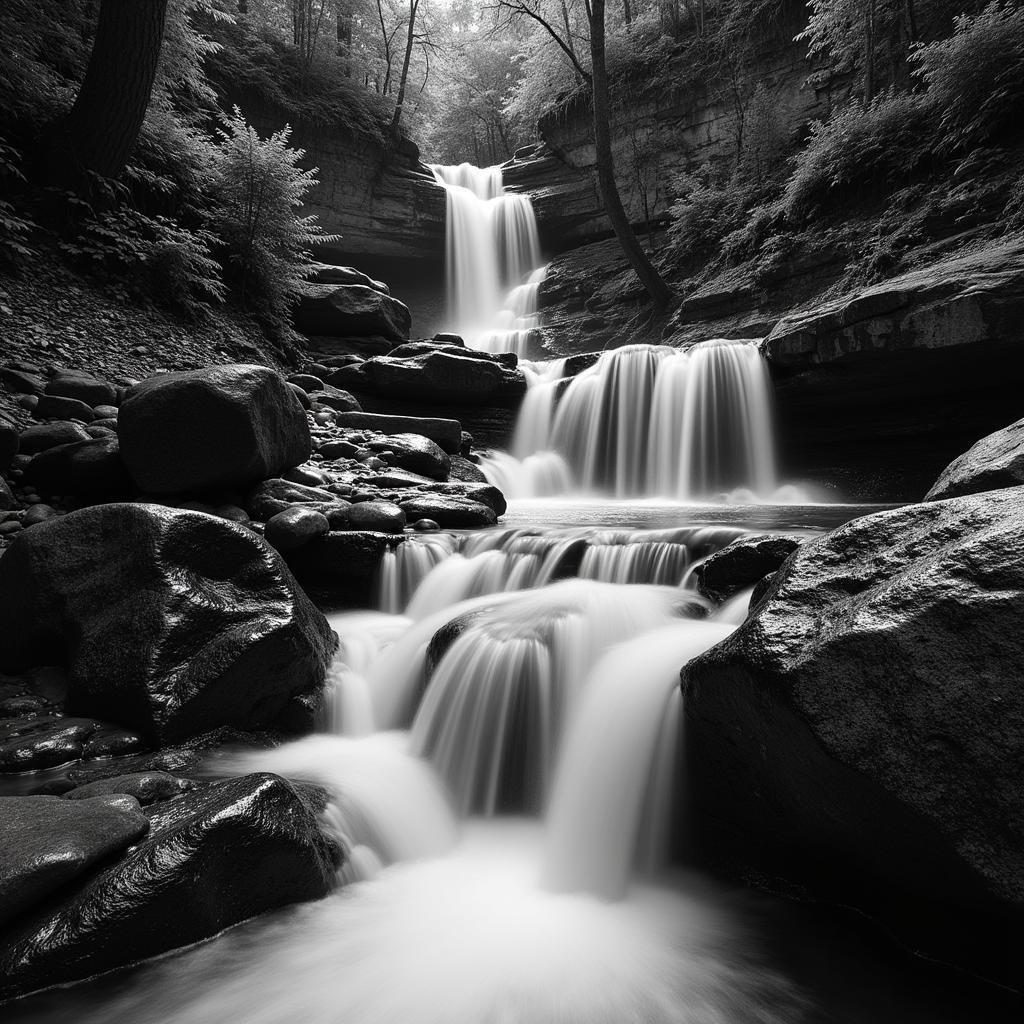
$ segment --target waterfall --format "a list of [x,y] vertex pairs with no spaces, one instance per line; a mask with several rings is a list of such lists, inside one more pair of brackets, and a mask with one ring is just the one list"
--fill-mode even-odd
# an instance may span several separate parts
[[538,290],[544,278],[536,220],[529,197],[504,191],[501,167],[479,168],[465,163],[457,166],[433,165],[431,169],[447,193],[446,244],[446,270],[449,312],[453,328],[471,347],[490,352],[512,352],[526,358],[540,320],[538,313]]
[[604,352],[594,365],[566,382],[563,362],[533,373],[517,424],[512,457],[499,452],[484,461],[484,472],[511,497],[533,497],[561,493],[566,480],[585,492],[608,494],[618,498],[650,496],[686,500],[743,496],[743,492],[762,499],[770,497],[777,487],[773,433],[770,377],[755,343],[710,339],[682,352],[665,346],[631,345]]

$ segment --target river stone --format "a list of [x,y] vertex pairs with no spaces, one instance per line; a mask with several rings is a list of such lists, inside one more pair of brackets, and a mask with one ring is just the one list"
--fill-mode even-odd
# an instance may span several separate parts
[[292,392],[298,400],[303,409],[308,411],[312,409],[312,401],[308,393],[300,387],[289,380],[288,385]]
[[0,367],[0,380],[12,393],[19,394],[42,395],[46,388],[46,382],[39,372],[27,372],[10,366]]
[[337,412],[357,412],[361,410],[360,404],[348,391],[342,390],[329,384],[325,384],[317,391],[310,395],[314,405],[324,406]]
[[439,481],[447,480],[450,469],[450,457],[440,446],[423,435],[412,433],[394,433],[386,438],[387,449],[393,454],[387,459],[391,465]]
[[[95,873],[59,904],[23,915],[0,948],[0,1001],[43,987],[78,980],[203,940],[241,921],[291,903],[322,898],[331,890],[341,851],[319,831],[316,815],[325,802],[322,791],[300,790],[278,776],[254,773],[148,807],[149,833],[115,863]],[[67,816],[78,814],[100,799],[138,807],[130,796],[79,801],[50,798]]]
[[95,418],[91,405],[74,398],[65,397],[48,394],[43,394],[39,399],[32,412],[35,419],[79,420],[86,423],[90,422]]
[[400,499],[399,504],[405,513],[407,520],[429,519],[448,529],[476,528],[495,525],[497,518],[495,511],[487,505],[459,496],[421,493],[417,493]]
[[253,484],[307,460],[311,451],[310,431],[304,410],[288,384],[274,371],[266,367],[245,364],[213,366],[198,370],[157,375],[130,387],[120,408],[118,425],[122,456],[133,478],[144,492],[156,494],[179,493],[206,488]]
[[297,505],[310,505],[318,508],[322,505],[330,505],[337,501],[337,496],[321,487],[276,478],[263,481],[248,495],[245,504],[247,511],[256,519],[266,520]]
[[353,530],[367,530],[385,533],[402,533],[406,524],[406,516],[401,507],[391,502],[378,500],[355,503],[348,509],[348,523]]
[[303,334],[318,336],[351,337],[383,336],[393,342],[408,340],[411,323],[411,315],[407,307],[398,300],[375,289],[359,284],[344,285],[324,284],[308,286],[294,310],[293,316],[296,329]]
[[423,484],[418,488],[419,492],[424,492],[458,498],[467,499],[487,506],[492,509],[497,516],[503,515],[507,510],[506,500],[501,490],[495,486],[485,481],[481,483],[452,482]]
[[211,515],[145,504],[105,504],[79,510],[19,534],[0,563],[0,669],[15,672],[59,659],[69,670],[67,705],[70,712],[94,714],[139,732],[151,741],[169,744],[227,725],[251,732],[266,728],[295,733],[311,728],[336,640],[326,620],[301,591],[278,554],[250,530]]
[[775,575],[761,601],[733,635],[683,668],[687,778],[698,823],[691,828],[707,860],[734,873],[773,885],[797,886],[876,915],[916,948],[991,976],[1010,948],[1007,930],[1024,910],[1024,802],[1021,798],[1020,739],[1024,732],[1024,634],[1020,627],[1024,593],[1024,487],[871,514],[801,546]]
[[700,593],[714,601],[723,602],[745,588],[752,587],[765,576],[776,571],[804,539],[796,536],[772,534],[758,534],[738,538],[710,556],[695,570],[697,588]]
[[21,433],[19,440],[19,450],[22,454],[33,455],[58,446],[88,440],[90,436],[82,426],[74,422],[57,422],[30,426]]
[[340,413],[336,419],[338,427],[356,430],[371,430],[386,434],[417,434],[433,441],[449,454],[459,453],[461,446],[462,430],[460,420],[430,417],[419,417],[361,412]]
[[0,797],[0,925],[5,925],[58,889],[111,854],[129,846],[149,830],[149,822],[135,799],[129,796],[98,795],[72,803],[50,796]]
[[314,274],[313,281],[320,284],[331,284],[360,285],[371,288],[385,295],[390,295],[390,289],[388,285],[372,278],[354,268],[334,265],[321,265]]
[[478,466],[462,455],[452,455],[451,460],[450,477],[451,481],[486,484],[487,480],[486,476]]
[[266,522],[265,537],[268,542],[279,551],[288,551],[300,547],[316,537],[326,534],[330,528],[328,520],[324,515],[314,509],[300,505],[296,505],[274,515]]
[[45,389],[45,395],[75,399],[91,407],[100,406],[116,406],[117,389],[111,384],[83,371],[61,370],[50,379]]
[[77,787],[64,794],[64,799],[77,801],[90,799],[99,796],[122,794],[128,795],[144,806],[172,799],[196,788],[196,783],[187,779],[183,779],[162,771],[143,771],[101,779]]
[[367,583],[375,578],[383,555],[404,542],[404,534],[391,534],[362,530],[333,531],[290,554],[289,564],[300,578],[334,586]]
[[983,438],[948,465],[925,497],[926,502],[1002,488],[1024,485],[1024,418]]
[[34,457],[25,469],[25,479],[43,495],[81,495],[96,499],[119,500],[130,496],[135,488],[120,457],[119,442],[116,434],[46,449]]
[[317,376],[307,373],[290,374],[286,379],[288,383],[292,384],[299,388],[308,394],[312,392],[322,390],[324,386],[324,381]]

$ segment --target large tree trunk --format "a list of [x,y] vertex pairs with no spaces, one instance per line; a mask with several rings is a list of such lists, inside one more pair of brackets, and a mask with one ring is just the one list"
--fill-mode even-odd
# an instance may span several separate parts
[[81,183],[88,172],[113,180],[123,171],[144,119],[157,69],[164,28],[167,0],[102,0],[95,39],[85,77],[72,109],[56,127],[48,153],[47,176],[52,179]]
[[605,0],[592,0],[590,11],[590,32],[594,130],[597,175],[602,201],[615,234],[631,266],[657,308],[664,308],[671,300],[671,291],[643,250],[633,230],[623,206],[616,182],[611,144],[608,83],[605,55]]
[[412,52],[415,40],[415,24],[419,4],[419,0],[410,0],[409,7],[409,19],[407,39],[404,58],[391,126],[391,133],[394,138],[398,137],[400,130],[400,125]]

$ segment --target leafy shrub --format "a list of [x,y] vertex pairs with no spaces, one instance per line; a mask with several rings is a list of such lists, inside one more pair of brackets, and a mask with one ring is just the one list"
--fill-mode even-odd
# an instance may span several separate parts
[[231,115],[223,115],[211,189],[211,227],[222,243],[227,268],[244,304],[256,311],[271,328],[286,331],[289,307],[317,266],[309,249],[313,244],[334,241],[336,236],[325,235],[314,216],[300,216],[296,213],[308,191],[316,184],[316,169],[304,170],[297,165],[305,152],[289,147],[290,130],[288,126],[263,139],[235,107]]
[[673,190],[677,197],[670,209],[671,221],[669,228],[670,245],[680,254],[707,249],[716,244],[742,221],[743,195],[734,179],[720,180],[711,166],[706,164],[693,173],[683,173],[674,181]]
[[794,170],[785,187],[784,204],[787,215],[796,221],[806,217],[813,209],[836,195],[860,188],[887,188],[906,179],[923,164],[930,152],[929,126],[930,110],[927,100],[916,94],[890,92],[879,96],[867,107],[855,101],[836,111],[827,122],[814,122],[806,147],[796,158]]
[[[21,259],[31,256],[35,253],[28,244],[29,235],[38,226],[28,218],[8,198],[0,198],[0,263],[15,267]],[[17,151],[0,140],[0,195],[9,196],[19,184],[25,180],[20,168],[21,155]]]
[[916,49],[912,56],[917,65],[917,71],[927,84],[929,100],[939,112],[937,148],[944,152],[962,151],[1020,126],[1024,113],[1024,8],[998,0],[993,0],[975,18],[965,14],[956,17],[952,36]]

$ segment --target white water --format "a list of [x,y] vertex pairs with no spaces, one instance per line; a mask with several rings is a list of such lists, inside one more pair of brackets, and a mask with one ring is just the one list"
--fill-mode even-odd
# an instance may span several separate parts
[[538,313],[538,290],[544,278],[537,227],[530,198],[504,190],[500,167],[480,168],[466,165],[431,167],[436,179],[447,191],[446,260],[449,311],[453,328],[471,347],[490,352],[512,352],[526,358],[540,320]]

